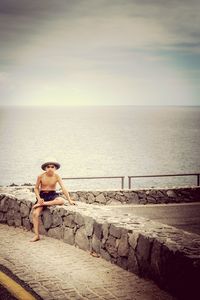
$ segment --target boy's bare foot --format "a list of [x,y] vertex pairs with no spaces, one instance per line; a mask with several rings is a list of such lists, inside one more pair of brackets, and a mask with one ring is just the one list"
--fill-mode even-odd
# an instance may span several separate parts
[[69,202],[71,206],[72,205],[76,205],[75,200],[74,202],[73,200]]
[[38,236],[34,236],[30,241],[30,242],[34,242],[40,240],[40,237]]
[[100,258],[99,257],[101,256],[99,254],[94,251],[91,251],[90,254],[94,257]]
[[73,205],[77,205],[76,204],[75,202],[73,202],[69,204]]

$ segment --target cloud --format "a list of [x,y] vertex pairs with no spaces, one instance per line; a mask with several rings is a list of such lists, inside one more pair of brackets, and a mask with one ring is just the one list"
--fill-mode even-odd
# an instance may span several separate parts
[[[200,15],[199,10],[200,6],[199,1],[154,1],[156,0],[128,1],[124,0],[96,1],[89,0],[77,1],[63,1],[45,0],[41,1],[37,0],[17,0],[19,1],[2,0],[0,6],[0,28],[2,40],[5,44],[12,41],[15,43],[20,42],[27,42],[28,36],[41,33],[47,28],[62,30],[63,28],[67,37],[70,35],[69,29],[72,34],[84,32],[83,38],[96,41],[104,39],[104,35],[110,38],[110,43],[114,43],[113,39],[120,44],[127,43],[127,38],[134,44],[142,46],[149,45],[156,46],[168,45],[177,41],[177,43],[189,43],[191,47],[193,42],[200,38],[200,31],[199,27]],[[88,35],[84,29],[89,30]],[[108,41],[105,39],[104,45]]]
[[[187,87],[189,92],[192,85],[191,80],[196,73],[199,80],[199,64],[194,62],[194,57],[197,63],[200,54],[200,30],[199,26],[200,10],[199,1],[174,0],[167,1],[145,0],[101,0],[97,1],[89,0],[56,0],[20,0],[16,1],[2,0],[0,4],[0,37],[1,41],[0,56],[0,69],[10,79],[4,82],[4,96],[7,85],[6,97],[12,99],[41,99],[50,97],[52,102],[56,94],[63,99],[70,97],[86,101],[82,99],[102,98],[97,96],[100,92],[105,98],[120,99],[124,94],[131,100],[134,94],[143,99],[155,97],[154,88],[160,80],[162,88],[168,90],[164,82],[177,77],[179,96],[183,97],[180,86],[188,79]],[[148,86],[151,94],[144,95],[145,91],[141,85]],[[122,92],[116,91],[116,85],[121,85]],[[159,97],[162,97],[162,93],[158,93]]]

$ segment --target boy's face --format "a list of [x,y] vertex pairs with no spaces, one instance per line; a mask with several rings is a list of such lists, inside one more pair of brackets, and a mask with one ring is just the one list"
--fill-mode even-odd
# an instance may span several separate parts
[[53,164],[48,164],[50,165],[47,165],[45,169],[48,174],[53,174],[55,172],[56,168],[57,167]]

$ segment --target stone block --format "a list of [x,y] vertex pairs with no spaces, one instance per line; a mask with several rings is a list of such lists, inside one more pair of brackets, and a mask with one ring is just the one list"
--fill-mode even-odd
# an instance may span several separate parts
[[109,234],[109,230],[110,224],[108,222],[104,222],[102,225],[102,231],[104,240],[106,240],[107,239]]
[[127,268],[129,271],[137,274],[140,275],[138,263],[137,258],[135,254],[135,252],[131,247],[129,250],[127,265]]
[[21,203],[26,204],[24,205],[28,206],[28,207],[30,210],[33,204],[32,201],[30,201],[26,199],[21,199]]
[[48,231],[48,236],[58,239],[63,239],[63,228],[61,227],[57,227],[53,228],[50,228]]
[[59,207],[58,210],[61,217],[66,216],[69,214],[67,210],[63,207]]
[[176,191],[170,190],[169,189],[166,193],[169,198],[176,198],[177,196],[175,192]]
[[141,274],[145,276],[149,275],[150,273],[150,262],[151,250],[153,242],[153,238],[139,234],[138,243],[136,249],[136,253],[138,262],[140,269]]
[[6,217],[7,221],[14,220],[14,217],[15,213],[14,209],[9,209],[6,214]]
[[139,191],[138,194],[139,199],[146,199],[146,192],[144,191]]
[[177,296],[181,299],[198,299],[194,297],[193,293],[197,292],[197,286],[200,292],[199,285],[199,281],[200,271],[199,267],[195,270],[194,266],[194,262],[190,259],[177,250],[173,249],[173,250],[168,247],[168,245],[162,245],[160,259],[160,265],[159,267],[161,276],[159,278],[159,283],[167,287],[172,294]]
[[79,197],[77,193],[73,192],[69,193],[71,194],[71,198],[75,200],[75,201],[79,201]]
[[139,197],[137,193],[133,192],[129,195],[129,198],[127,200],[127,204],[138,203],[139,203]]
[[53,213],[52,219],[52,223],[51,227],[56,227],[62,225],[62,218],[59,213],[58,211],[54,210]]
[[107,191],[107,195],[109,198],[113,198],[114,200],[116,193],[115,192]]
[[3,212],[7,212],[9,204],[9,200],[8,197],[5,196],[1,199],[0,204],[0,211]]
[[[53,216],[51,212],[48,208],[47,208],[43,210],[42,213],[42,221],[45,228],[45,229],[49,229],[52,225],[53,223]],[[56,217],[55,218],[56,220]]]
[[102,204],[106,204],[107,201],[103,194],[104,193],[100,193],[97,197],[96,195],[96,200],[95,201]]
[[21,203],[20,208],[20,212],[22,217],[28,217],[30,212],[30,208],[26,205],[23,203]]
[[31,230],[32,227],[30,222],[29,218],[22,218],[22,222],[23,228],[24,226],[27,230]]
[[128,256],[129,250],[128,238],[128,234],[127,233],[123,233],[121,236],[121,237],[119,241],[118,248],[118,255],[123,256]]
[[117,192],[114,199],[120,202],[121,203],[122,202],[124,197],[120,194],[122,193],[118,194],[118,192]]
[[6,196],[4,194],[0,194],[0,201]]
[[123,195],[123,191],[118,191],[117,190],[116,195],[121,195],[122,196]]
[[126,270],[128,269],[128,261],[127,257],[118,257],[117,259],[117,263],[116,261],[117,265]]
[[153,240],[154,239],[147,237],[149,236],[145,236],[141,234],[139,234],[138,242],[137,245],[136,249],[137,255],[147,261],[149,260],[150,256],[150,252]]
[[95,198],[93,194],[91,192],[88,196],[88,200],[87,203],[91,204],[95,202]]
[[33,222],[33,210],[31,210],[29,214],[29,219],[32,224]]
[[9,219],[8,218],[7,223],[9,226],[13,226],[14,224],[14,219]]
[[111,261],[111,256],[110,255],[105,249],[101,248],[100,249],[100,254],[102,258],[108,261]]
[[92,192],[95,197],[99,195],[101,192],[97,191],[94,191]]
[[142,198],[139,200],[139,204],[143,204],[143,205],[147,204],[147,199],[146,198]]
[[110,260],[112,264],[117,264],[117,257],[115,257],[111,256],[111,260]]
[[95,221],[94,224],[94,233],[99,240],[103,239],[102,238],[103,233],[102,228],[102,224],[98,223]]
[[151,267],[152,277],[157,280],[159,280],[161,277],[161,252],[162,244],[158,241],[155,239],[153,242],[151,253],[151,257],[150,261]]
[[20,203],[19,205],[18,201],[15,200],[14,202],[14,206],[13,207],[15,211],[15,212],[19,212],[20,210]]
[[151,196],[147,196],[147,198],[146,198],[148,203],[154,204],[158,203],[157,202],[155,198]]
[[85,204],[86,200],[85,197],[81,196],[80,195],[79,200],[80,202],[84,202]]
[[14,208],[16,201],[16,199],[12,198],[9,199],[9,204],[8,205],[9,209],[10,209]]
[[128,241],[130,245],[133,249],[134,250],[136,249],[138,241],[139,233],[138,233],[132,232],[134,233],[128,233]]
[[74,222],[79,225],[80,228],[83,224],[84,226],[84,217],[78,212],[75,213]]
[[166,196],[160,191],[158,189],[156,192],[156,197],[162,198]]
[[113,224],[111,224],[109,230],[110,234],[115,237],[118,238],[122,237],[121,236],[122,230],[121,228],[116,226]]
[[94,220],[93,218],[88,216],[84,216],[85,229],[86,231],[87,236],[92,236],[93,232],[94,224]]
[[96,253],[100,253],[101,241],[97,238],[95,234],[93,234],[92,239],[92,248]]
[[0,212],[0,223],[6,223],[7,219],[6,218],[6,214],[2,212]]
[[16,227],[20,227],[22,225],[21,214],[19,212],[15,212],[14,219],[14,223]]
[[75,241],[74,232],[75,231],[71,228],[64,228],[64,236],[63,238],[64,242],[69,243],[67,244],[73,245]]
[[41,215],[39,218],[39,233],[43,235],[47,235],[47,230],[45,228],[43,223],[41,219]]
[[89,250],[89,242],[86,231],[84,227],[80,227],[76,232],[75,237],[75,244],[81,249],[85,250]]
[[110,235],[106,241],[105,246],[105,247],[109,254],[113,257],[117,257],[117,247],[116,238],[111,235]]
[[76,223],[74,221],[74,215],[71,214],[66,216],[63,218],[63,224],[68,227],[73,228],[75,227]]

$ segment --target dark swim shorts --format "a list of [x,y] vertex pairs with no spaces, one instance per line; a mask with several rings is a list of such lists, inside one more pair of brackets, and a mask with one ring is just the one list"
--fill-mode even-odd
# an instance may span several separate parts
[[[57,197],[59,197],[59,193],[57,193],[57,192],[53,190],[54,191],[40,191],[40,192],[39,194],[42,199],[44,199],[44,201],[49,201],[53,200]],[[37,198],[35,199],[37,200],[36,203],[38,202]]]

